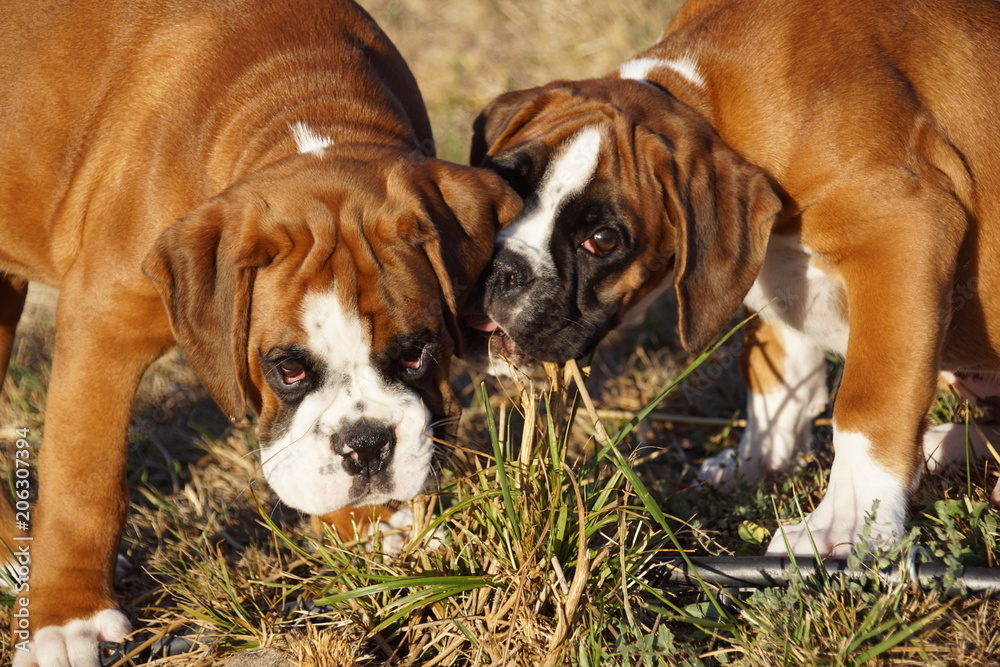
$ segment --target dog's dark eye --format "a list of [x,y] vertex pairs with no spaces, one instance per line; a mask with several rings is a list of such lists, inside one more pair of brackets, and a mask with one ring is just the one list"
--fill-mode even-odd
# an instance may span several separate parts
[[285,385],[293,385],[306,379],[306,370],[302,363],[294,360],[287,360],[280,362],[279,367],[282,374],[282,379]]
[[603,228],[598,230],[581,245],[587,252],[596,257],[603,258],[612,252],[618,247],[619,241],[618,235],[614,230],[607,228]]

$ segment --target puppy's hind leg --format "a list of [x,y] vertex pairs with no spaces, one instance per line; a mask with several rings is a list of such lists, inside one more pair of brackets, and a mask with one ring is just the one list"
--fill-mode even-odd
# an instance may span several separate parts
[[700,469],[700,478],[722,488],[730,487],[738,473],[751,483],[769,472],[789,472],[795,464],[795,454],[808,448],[812,429],[812,419],[826,408],[829,397],[826,381],[826,353],[801,333],[773,319],[761,319],[752,323],[745,336],[741,358],[741,370],[747,385],[747,426],[736,450],[727,450],[712,458],[705,460]]
[[0,273],[0,389],[2,387],[11,357],[16,328],[22,313],[27,293],[28,284],[25,280]]
[[[0,273],[0,389],[2,389],[6,373],[12,353],[15,331],[23,310],[27,292],[27,281]],[[14,547],[15,516],[5,493],[0,499],[0,539],[3,543],[0,547],[0,562],[8,562]]]

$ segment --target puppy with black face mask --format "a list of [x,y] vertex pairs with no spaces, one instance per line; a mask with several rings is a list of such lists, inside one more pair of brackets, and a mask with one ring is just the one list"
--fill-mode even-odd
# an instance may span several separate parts
[[704,349],[743,305],[762,314],[744,344],[743,368],[749,387],[748,424],[738,449],[704,463],[701,475],[710,482],[729,485],[737,472],[749,479],[793,466],[796,450],[809,444],[811,419],[828,404],[825,363],[828,352],[846,358],[834,414],[834,461],[826,497],[805,521],[776,536],[768,551],[780,553],[843,553],[853,546],[877,500],[872,539],[881,544],[902,535],[909,496],[924,461],[941,443],[935,432],[925,439],[925,420],[940,369],[988,383],[983,396],[1000,395],[1000,264],[992,260],[1000,251],[1000,116],[1000,4],[986,0],[836,3],[692,0],[683,6],[659,42],[604,78],[560,82],[499,96],[476,122],[472,162],[498,171],[523,198],[524,210],[500,235],[466,333],[518,367],[583,357],[630,311],[641,309],[658,290],[674,288],[681,343],[691,352]]

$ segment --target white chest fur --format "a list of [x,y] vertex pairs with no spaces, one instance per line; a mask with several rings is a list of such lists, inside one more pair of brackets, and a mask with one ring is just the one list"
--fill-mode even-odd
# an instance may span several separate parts
[[746,306],[754,311],[761,310],[761,317],[778,319],[788,326],[803,333],[819,347],[842,356],[846,356],[848,337],[846,289],[833,273],[822,269],[823,261],[791,236],[772,236],[764,264],[745,301]]

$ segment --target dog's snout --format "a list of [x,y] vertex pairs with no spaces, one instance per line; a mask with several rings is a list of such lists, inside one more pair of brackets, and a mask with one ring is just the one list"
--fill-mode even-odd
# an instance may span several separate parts
[[530,266],[526,260],[516,254],[508,252],[501,252],[494,260],[491,268],[489,280],[487,287],[488,292],[492,298],[510,298],[518,294],[531,284],[535,280],[535,276]]
[[370,477],[374,476],[387,467],[395,448],[396,440],[395,432],[389,425],[370,418],[361,418],[333,436],[334,451],[343,457],[344,470],[352,475]]

